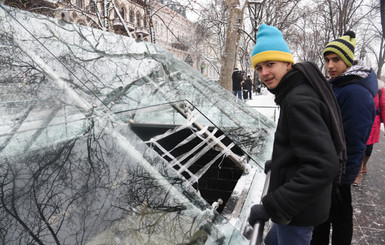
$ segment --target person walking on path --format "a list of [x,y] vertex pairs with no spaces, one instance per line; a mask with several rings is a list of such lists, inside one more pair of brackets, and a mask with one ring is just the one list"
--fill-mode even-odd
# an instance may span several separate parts
[[241,71],[238,70],[238,68],[234,68],[234,70],[232,74],[232,83],[233,94],[240,99],[242,99],[242,85],[243,77]]
[[346,159],[345,144],[342,126],[342,121],[338,105],[330,86],[316,65],[310,62],[294,64],[293,57],[281,33],[276,27],[262,24],[257,34],[257,41],[252,53],[252,63],[262,81],[270,92],[275,95],[275,101],[281,108],[275,136],[271,161],[265,165],[265,171],[270,171],[271,175],[267,194],[262,199],[262,204],[253,205],[250,211],[249,222],[252,226],[259,220],[266,221],[271,218],[274,224],[264,239],[266,245],[276,244],[285,245],[309,245],[313,227],[327,220],[330,208],[332,186],[341,172]]
[[250,99],[251,101],[252,97],[252,81],[249,74],[248,76],[247,74],[247,77],[244,83],[244,88],[247,92],[248,96],[247,95],[248,99]]
[[378,94],[374,98],[376,109],[376,114],[369,138],[366,145],[365,154],[362,163],[361,169],[356,179],[352,185],[359,188],[363,175],[368,172],[367,168],[367,164],[369,160],[372,153],[373,147],[374,144],[379,142],[380,138],[381,125],[385,120],[385,90],[383,81],[378,80]]
[[332,194],[332,201],[329,218],[326,222],[314,228],[311,245],[329,245],[330,225],[332,225],[332,244],[345,245],[351,245],[353,230],[353,213],[351,191],[351,186],[359,173],[366,145],[375,116],[375,107],[373,98],[377,93],[378,88],[376,76],[373,69],[365,67],[362,63],[354,60],[354,50],[356,45],[355,32],[349,31],[342,36],[327,44],[323,52],[325,66],[331,78],[329,81],[339,105],[343,121],[343,125],[347,151],[347,158],[346,167],[339,184],[334,186]]

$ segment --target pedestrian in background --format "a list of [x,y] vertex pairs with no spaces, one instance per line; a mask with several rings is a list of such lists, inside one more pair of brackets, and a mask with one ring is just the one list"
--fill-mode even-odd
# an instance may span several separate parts
[[293,56],[280,31],[275,27],[263,24],[258,28],[257,41],[251,56],[252,63],[257,72],[259,77],[269,91],[275,95],[275,101],[281,108],[275,135],[271,162],[265,166],[265,171],[272,171],[267,194],[262,199],[262,203],[252,206],[248,222],[253,226],[257,220],[267,221],[270,217],[274,223],[265,238],[265,244],[296,245],[306,245],[310,244],[313,227],[327,220],[330,208],[332,186],[342,168],[345,158],[345,145],[342,126],[342,121],[338,106],[330,86],[321,72],[312,62],[294,64]]
[[242,85],[243,77],[241,71],[238,70],[238,68],[234,68],[234,70],[232,74],[232,83],[233,94],[240,99],[242,99]]
[[376,115],[374,121],[369,138],[366,145],[365,154],[362,163],[361,169],[356,179],[353,184],[354,186],[359,187],[363,176],[365,174],[368,172],[367,168],[367,164],[369,160],[372,153],[373,147],[374,144],[379,142],[380,140],[381,123],[385,122],[385,90],[383,81],[378,80],[378,94],[374,98],[376,109]]
[[247,77],[244,83],[244,88],[247,92],[247,98],[251,100],[252,98],[252,81],[249,74],[248,76],[247,74]]
[[343,125],[347,151],[347,157],[346,168],[342,176],[339,184],[334,186],[330,214],[329,219],[324,223],[316,227],[313,232],[312,245],[329,245],[330,227],[332,224],[332,244],[345,245],[350,245],[353,233],[353,213],[351,193],[351,186],[355,180],[360,170],[366,145],[375,116],[375,107],[373,98],[377,93],[378,88],[376,76],[373,69],[366,67],[360,62],[354,60],[354,50],[356,45],[355,32],[349,31],[342,36],[327,44],[323,52],[325,66],[331,78],[329,81],[339,105],[343,121]]

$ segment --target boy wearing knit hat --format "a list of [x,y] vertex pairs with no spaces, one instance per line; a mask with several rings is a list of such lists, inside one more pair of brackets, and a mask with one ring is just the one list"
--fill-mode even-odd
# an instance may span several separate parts
[[347,150],[347,158],[346,167],[339,184],[334,187],[329,220],[313,230],[312,245],[325,244],[329,244],[329,239],[330,227],[332,224],[332,244],[346,245],[351,243],[353,231],[353,210],[351,200],[351,186],[355,180],[361,168],[361,164],[363,159],[366,145],[373,123],[376,112],[373,97],[377,94],[378,86],[377,79],[373,69],[367,68],[360,62],[354,60],[354,50],[356,45],[355,32],[349,31],[342,36],[334,40],[327,44],[323,52],[325,62],[325,66],[331,78],[330,81],[333,91],[338,102],[343,120],[344,132]]
[[346,157],[342,123],[337,102],[327,81],[318,68],[311,62],[294,64],[293,57],[280,31],[275,27],[262,24],[259,29],[257,36],[257,42],[252,52],[252,64],[257,71],[261,81],[265,84],[269,91],[275,95],[275,101],[281,108],[274,141],[272,157],[265,166],[265,172],[270,171],[271,175],[268,192],[262,199],[262,203],[252,206],[248,222],[253,226],[258,221],[266,221],[271,218],[274,224],[265,238],[265,244],[284,244],[309,245],[313,227],[326,221],[329,216],[332,187],[333,183],[338,177]]

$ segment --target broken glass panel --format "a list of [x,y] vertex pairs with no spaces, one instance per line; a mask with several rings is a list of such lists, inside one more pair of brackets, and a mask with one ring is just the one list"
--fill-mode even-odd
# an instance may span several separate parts
[[247,219],[250,203],[255,202],[263,182],[263,164],[270,157],[275,124],[236,98],[230,93],[157,45],[102,31],[77,25],[8,7],[0,4],[0,96],[1,100],[0,115],[0,238],[4,244],[143,244],[147,242],[153,244],[247,244]]

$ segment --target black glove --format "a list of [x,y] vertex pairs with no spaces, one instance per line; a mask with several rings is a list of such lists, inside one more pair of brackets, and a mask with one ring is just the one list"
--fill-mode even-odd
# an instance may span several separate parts
[[270,170],[271,168],[271,160],[267,160],[265,163],[264,171],[266,175]]
[[259,204],[252,206],[249,218],[248,219],[250,225],[253,226],[258,221],[268,221],[270,218],[271,217],[266,210],[262,204]]

